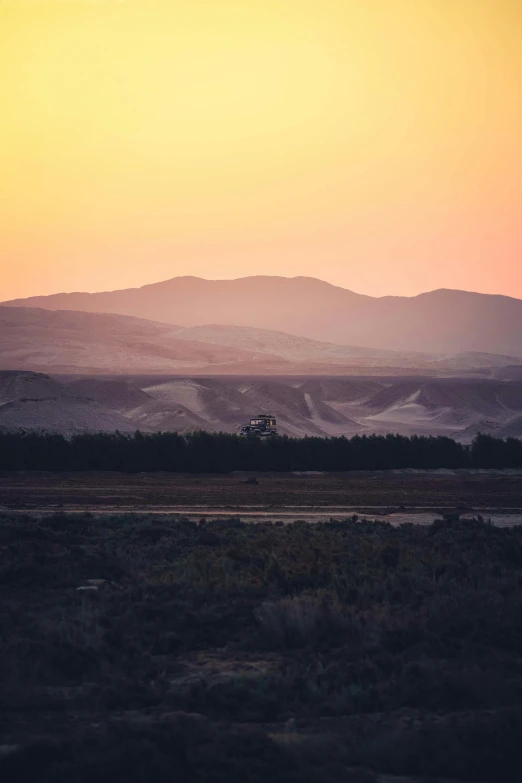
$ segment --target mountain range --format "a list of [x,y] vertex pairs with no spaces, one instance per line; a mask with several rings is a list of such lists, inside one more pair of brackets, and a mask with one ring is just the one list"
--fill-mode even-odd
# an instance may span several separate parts
[[314,278],[302,277],[289,278],[269,276],[258,276],[227,280],[207,280],[195,277],[179,277],[141,287],[100,293],[64,293],[3,302],[3,306],[119,314],[184,327],[200,327],[204,325],[231,326],[276,331],[317,341],[389,351],[453,354],[461,352],[475,352],[522,357],[522,300],[510,297],[442,289],[411,297],[389,296],[377,298],[359,294]]
[[234,432],[260,410],[276,414],[280,432],[296,436],[391,432],[448,435],[467,442],[479,431],[522,437],[522,300],[445,289],[412,297],[368,297],[310,278],[252,277],[220,282],[184,277],[138,288],[94,294],[72,293],[10,301],[0,306],[0,430],[33,429],[61,432],[195,430]]

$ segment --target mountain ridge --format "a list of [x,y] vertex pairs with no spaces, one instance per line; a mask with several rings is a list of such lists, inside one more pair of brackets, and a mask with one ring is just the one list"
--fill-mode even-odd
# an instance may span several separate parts
[[397,294],[386,294],[379,296],[374,296],[357,292],[353,290],[315,277],[303,275],[288,276],[276,275],[251,275],[233,278],[205,278],[194,275],[179,275],[159,281],[144,284],[140,286],[132,286],[122,289],[114,289],[90,292],[84,291],[63,291],[47,294],[29,296],[0,301],[0,306],[22,306],[14,303],[49,299],[57,297],[83,296],[88,297],[138,291],[175,284],[185,281],[200,283],[220,284],[239,283],[245,281],[305,281],[331,289],[335,289],[351,295],[369,300],[412,300],[444,294],[450,294],[469,295],[475,297],[493,298],[520,301],[519,297],[513,297],[506,294],[477,292],[471,290],[442,287],[417,293],[410,296]]
[[6,307],[40,307],[44,309],[110,313],[158,321],[188,328],[210,323],[271,330],[319,341],[372,349],[430,353],[455,353],[467,351],[522,357],[522,300],[498,294],[486,294],[443,288],[409,297],[392,296],[371,297],[310,277],[285,277],[260,275],[229,280],[209,280],[193,276],[176,277],[137,288],[94,293],[77,292],[1,302]]

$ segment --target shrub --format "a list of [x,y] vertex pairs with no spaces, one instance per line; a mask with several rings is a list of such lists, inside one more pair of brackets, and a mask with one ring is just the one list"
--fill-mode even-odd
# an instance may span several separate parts
[[260,627],[262,640],[266,643],[289,648],[309,645],[319,646],[326,641],[338,643],[348,637],[355,642],[359,640],[359,630],[357,622],[347,608],[342,606],[337,595],[325,591],[313,593],[303,593],[297,596],[288,596],[276,601],[265,601],[255,612]]

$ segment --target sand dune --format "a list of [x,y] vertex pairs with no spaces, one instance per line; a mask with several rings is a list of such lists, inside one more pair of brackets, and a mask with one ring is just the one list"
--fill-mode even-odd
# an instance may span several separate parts
[[493,373],[493,377],[494,377],[500,380],[522,380],[522,364],[515,365],[511,364],[497,367]]
[[378,391],[368,399],[363,407],[367,410],[365,424],[379,431],[391,431],[398,429],[406,434],[414,433],[449,434],[461,437],[473,436],[486,427],[486,422],[490,422],[493,428],[501,428],[522,409],[521,385],[508,383],[460,380],[456,379],[452,382],[445,380],[425,380],[421,383],[414,380],[396,382]]
[[81,378],[62,377],[58,380],[42,374],[23,372],[2,372],[0,378],[0,426],[6,429],[43,429],[67,433],[102,430],[186,432],[196,430],[235,432],[253,416],[261,412],[273,413],[277,417],[279,431],[290,436],[316,435],[320,436],[386,433],[446,435],[468,442],[479,432],[489,432],[500,437],[522,437],[522,381],[439,379],[310,378],[306,379],[279,378],[171,377]]
[[135,409],[152,401],[152,397],[128,379],[104,380],[97,378],[83,378],[68,385],[67,389],[70,394],[92,400],[108,408],[124,413],[129,410]]
[[84,432],[96,432],[109,431],[132,432],[137,429],[136,425],[130,420],[120,415],[114,410],[110,410],[94,402],[85,399],[63,398],[52,398],[13,400],[0,406],[0,427],[7,430],[31,430],[53,432],[59,432],[66,435]]
[[78,432],[120,431],[125,432],[135,431],[136,427],[133,422],[119,413],[115,396],[109,405],[103,405],[91,398],[78,394],[74,384],[66,385],[42,373],[18,371],[1,371],[0,376],[0,427],[6,430],[15,430],[19,429],[58,432],[69,435]]
[[522,438],[522,416],[518,416],[505,424],[500,428],[499,433],[499,437],[507,438],[506,437]]
[[25,398],[58,398],[66,394],[65,388],[59,383],[43,373],[25,372],[0,371],[0,404],[3,404]]
[[128,411],[127,418],[134,423],[134,428],[143,431],[164,431],[187,432],[199,430],[212,431],[217,431],[221,429],[206,418],[200,416],[192,410],[178,403],[151,399],[150,401]]

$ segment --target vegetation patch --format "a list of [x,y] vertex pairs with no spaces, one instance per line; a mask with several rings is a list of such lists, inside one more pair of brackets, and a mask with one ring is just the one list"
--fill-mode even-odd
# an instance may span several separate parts
[[[314,472],[359,470],[465,468],[491,469],[522,468],[522,440],[512,437],[505,440],[480,433],[468,447],[446,436],[356,435],[352,437],[271,437],[267,439],[201,431],[181,435],[175,432],[144,434],[138,431],[134,435],[117,433],[78,434],[68,438],[58,434],[31,432],[23,434],[0,432],[0,470],[10,471],[31,470],[64,471],[161,471],[207,473],[228,473],[232,471],[299,471]],[[256,479],[249,479],[249,483],[256,483]]]
[[68,515],[59,513],[51,516],[0,516],[0,772],[4,781],[108,780],[253,781],[370,781],[383,774],[442,777],[460,780],[515,781],[519,779],[518,751],[522,714],[522,527],[496,528],[483,519],[441,519],[426,527],[353,519],[310,525],[246,524],[235,518],[198,524],[174,517]]

